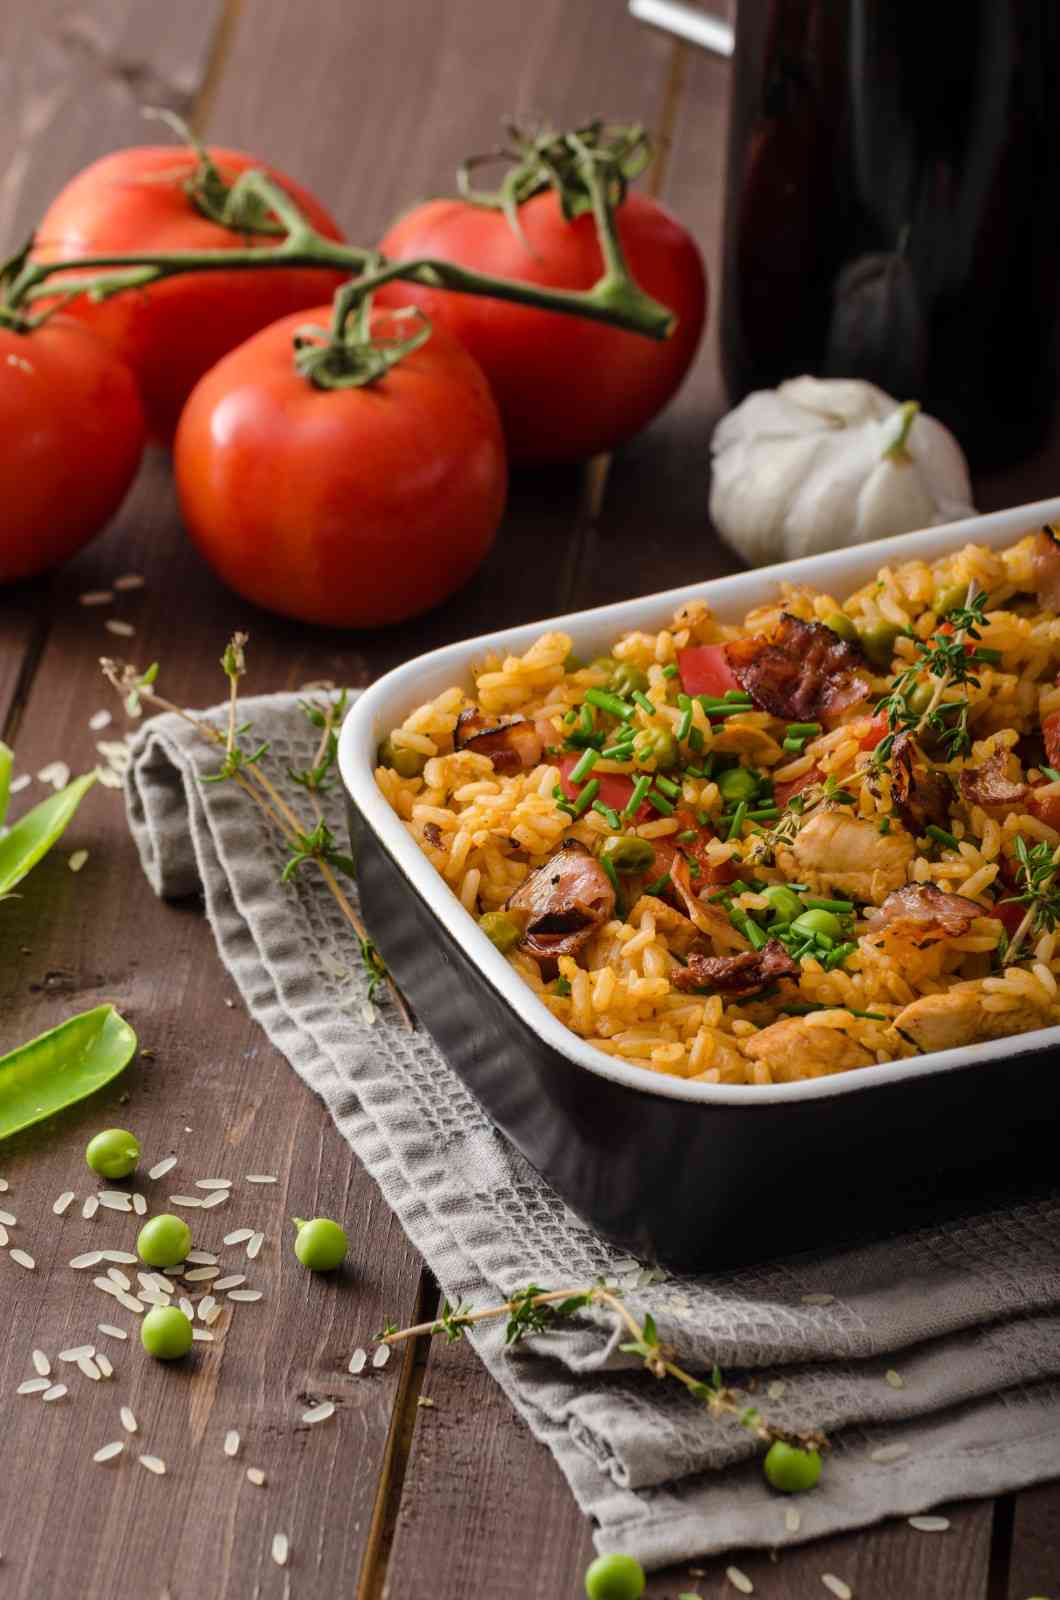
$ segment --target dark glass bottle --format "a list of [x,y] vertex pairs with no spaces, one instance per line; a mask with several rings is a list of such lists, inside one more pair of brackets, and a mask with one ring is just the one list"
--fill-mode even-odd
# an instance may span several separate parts
[[740,0],[730,130],[722,318],[723,357],[733,403],[747,392],[804,373],[869,378],[900,399],[915,398],[954,430],[976,467],[998,465],[1026,455],[1043,440],[1056,402],[1055,334],[1060,263],[1060,116],[1057,0]]

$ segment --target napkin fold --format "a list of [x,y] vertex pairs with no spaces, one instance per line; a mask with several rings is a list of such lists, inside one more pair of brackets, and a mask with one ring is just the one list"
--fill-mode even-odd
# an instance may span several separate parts
[[[785,1505],[764,1481],[750,1435],[733,1420],[713,1420],[677,1386],[655,1381],[621,1352],[612,1319],[599,1310],[506,1352],[501,1323],[478,1325],[470,1339],[490,1372],[561,1466],[602,1550],[626,1551],[651,1568],[741,1546],[779,1547],[925,1509],[947,1498],[999,1494],[1060,1473],[1060,1193],[874,1242],[705,1276],[667,1275],[612,1248],[580,1220],[501,1136],[421,1027],[410,1034],[385,998],[371,1006],[357,949],[340,911],[313,870],[280,884],[285,852],[251,801],[233,783],[202,784],[218,753],[177,715],[145,722],[133,745],[125,792],[130,824],[148,881],[163,898],[201,893],[221,958],[252,1013],[301,1078],[317,1092],[452,1302],[495,1303],[530,1281],[555,1287],[611,1279],[639,1318],[649,1311],[686,1368],[708,1372],[717,1361],[729,1382],[753,1385],[755,1403],[781,1426],[824,1428],[834,1451],[817,1490],[801,1499],[799,1531],[785,1527]],[[316,738],[292,694],[243,701],[256,738],[270,740],[269,772],[297,810],[306,793],[280,774],[311,765]],[[345,829],[338,785],[324,806],[337,838]],[[227,711],[220,706],[202,715],[222,726]]]

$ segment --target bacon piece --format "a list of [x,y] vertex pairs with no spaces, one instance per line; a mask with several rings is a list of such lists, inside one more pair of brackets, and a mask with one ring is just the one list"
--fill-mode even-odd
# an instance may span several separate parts
[[875,929],[886,927],[889,932],[922,934],[932,932],[956,938],[966,932],[974,919],[987,914],[977,903],[965,897],[945,892],[930,884],[910,884],[891,893],[882,904],[879,918],[873,925]]
[[461,712],[454,731],[455,749],[467,749],[490,758],[495,771],[508,774],[532,769],[540,762],[545,741],[540,730],[527,719],[520,718],[510,722],[487,725],[478,709],[470,707]]
[[528,914],[521,947],[536,957],[546,959],[575,953],[613,914],[615,902],[614,890],[603,868],[583,844],[569,839],[552,858],[528,877],[507,901],[507,909]]
[[1060,542],[1050,527],[1041,527],[1036,537],[1033,555],[1033,569],[1038,603],[1044,610],[1055,613],[1060,611]]
[[770,939],[762,949],[725,957],[707,956],[695,951],[689,951],[686,966],[671,973],[671,981],[676,988],[684,990],[711,989],[733,999],[756,994],[773,982],[782,978],[797,978],[801,969],[778,940]]
[[1009,809],[1024,802],[1028,793],[1027,783],[1014,781],[1005,774],[1010,760],[1006,751],[996,751],[977,768],[963,771],[959,779],[962,798],[970,805],[977,805],[985,809],[998,808]]
[[912,832],[922,832],[928,824],[939,825],[948,821],[950,801],[952,792],[946,779],[933,771],[923,762],[917,760],[918,750],[910,734],[902,732],[895,737],[891,755],[892,801],[902,821]]
[[728,663],[743,689],[750,694],[756,706],[787,721],[835,721],[844,710],[864,699],[870,690],[865,661],[860,649],[822,624],[807,622],[783,612],[778,626],[770,637],[752,636],[734,641],[725,646]]

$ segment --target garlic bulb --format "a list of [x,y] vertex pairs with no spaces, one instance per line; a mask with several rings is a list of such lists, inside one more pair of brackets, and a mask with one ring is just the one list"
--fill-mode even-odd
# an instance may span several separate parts
[[921,413],[915,401],[900,404],[874,385],[855,379],[818,379],[806,376],[784,382],[777,390],[755,391],[718,423],[712,441],[713,469],[710,514],[719,533],[749,564],[758,566],[898,534],[974,514],[967,464],[958,442],[940,422]]

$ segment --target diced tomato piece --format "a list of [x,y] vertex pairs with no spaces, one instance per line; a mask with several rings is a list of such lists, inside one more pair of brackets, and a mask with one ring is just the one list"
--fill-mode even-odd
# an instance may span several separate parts
[[888,719],[885,712],[879,712],[873,717],[868,729],[859,742],[862,751],[871,751],[881,742],[888,732]]
[[706,847],[714,836],[713,830],[698,824],[692,812],[686,808],[680,808],[674,816],[679,825],[677,838],[684,832],[694,830],[697,836],[694,841],[681,841],[678,847],[685,856],[700,867],[700,875],[694,880],[697,893],[707,886],[723,886],[736,880],[740,871],[739,863],[731,859],[718,863],[711,862]]
[[740,683],[729,665],[723,645],[689,646],[677,652],[677,659],[682,687],[687,695],[705,695],[720,699],[728,690],[741,690]]
[[1013,902],[1003,901],[994,906],[990,914],[1000,920],[1007,935],[1011,939],[1019,927],[1027,909],[1026,905]]
[[1041,786],[1033,786],[1028,796],[1027,808],[1036,818],[1055,830],[1060,831],[1060,794],[1055,793],[1047,794],[1041,792]]
[[781,808],[785,807],[792,796],[800,792],[811,785],[820,781],[823,775],[820,767],[815,763],[807,772],[790,782],[775,784],[774,789],[774,800],[776,805]]
[[1060,710],[1048,714],[1042,721],[1041,728],[1047,759],[1050,766],[1057,767],[1060,763]]
[[[601,785],[597,799],[620,814],[628,803],[633,791],[633,780],[624,774],[608,773],[598,773],[594,770],[590,776],[596,778]],[[581,752],[572,752],[561,757],[557,763],[560,773],[560,785],[567,799],[574,800],[584,785],[571,782],[570,774],[581,758]],[[633,818],[638,824],[646,821],[655,813],[648,802],[644,800]]]

